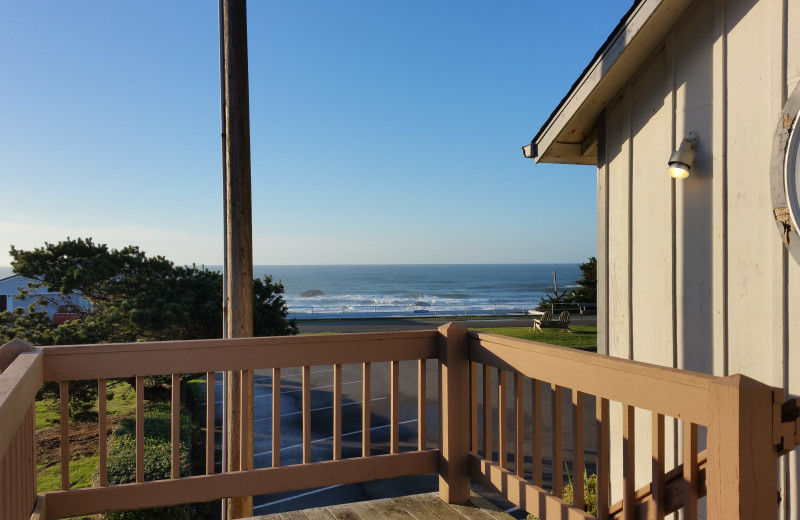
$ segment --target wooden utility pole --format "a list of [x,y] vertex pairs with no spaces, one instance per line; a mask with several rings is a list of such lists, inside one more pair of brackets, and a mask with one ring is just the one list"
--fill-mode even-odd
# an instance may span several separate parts
[[[222,15],[224,71],[225,153],[226,273],[227,338],[253,337],[253,283],[251,173],[246,4],[246,0],[222,0]],[[252,370],[228,372],[226,393],[227,399],[227,468],[229,472],[253,469],[253,401]],[[226,516],[231,519],[253,516],[252,497],[229,499]]]

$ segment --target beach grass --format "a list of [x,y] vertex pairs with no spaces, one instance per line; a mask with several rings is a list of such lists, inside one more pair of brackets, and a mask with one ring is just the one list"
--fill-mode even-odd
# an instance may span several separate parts
[[471,329],[478,331],[487,332],[522,339],[530,340],[553,345],[591,350],[597,348],[597,327],[586,325],[570,325],[570,329],[571,333],[563,330],[532,330],[528,327],[511,327],[481,328]]

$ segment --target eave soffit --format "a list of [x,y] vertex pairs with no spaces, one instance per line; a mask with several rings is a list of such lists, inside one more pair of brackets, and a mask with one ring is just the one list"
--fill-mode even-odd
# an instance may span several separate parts
[[539,131],[532,141],[537,154],[536,162],[577,164],[597,164],[597,121],[600,114],[617,96],[622,88],[661,44],[669,31],[683,14],[697,0],[637,0],[622,19]]

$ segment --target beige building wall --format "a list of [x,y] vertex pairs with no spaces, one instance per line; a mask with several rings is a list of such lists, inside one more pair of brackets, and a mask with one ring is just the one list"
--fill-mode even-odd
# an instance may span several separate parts
[[[742,373],[800,396],[800,265],[784,248],[773,217],[770,190],[770,166],[773,136],[782,108],[800,78],[800,3],[792,0],[700,0],[694,4],[641,69],[626,84],[601,118],[598,181],[600,287],[606,307],[599,324],[599,349],[611,355],[719,375]],[[701,137],[691,177],[677,181],[668,178],[665,165],[671,152],[690,130]],[[636,416],[637,487],[650,482],[650,416],[643,414]],[[669,467],[680,460],[678,421],[667,421]],[[796,477],[796,460],[786,461],[785,478]],[[617,410],[611,438],[619,439],[621,421]],[[793,490],[790,518],[799,518],[796,494]],[[612,459],[621,460],[621,445],[612,447]],[[790,478],[789,489],[797,488],[797,478]],[[621,495],[616,486],[614,500]]]

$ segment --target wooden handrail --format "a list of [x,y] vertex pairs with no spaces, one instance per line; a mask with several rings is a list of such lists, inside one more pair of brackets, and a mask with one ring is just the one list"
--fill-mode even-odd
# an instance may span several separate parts
[[438,357],[438,331],[412,331],[406,332],[350,334],[316,336],[269,337],[92,345],[56,346],[42,347],[46,362],[43,376],[45,381],[121,378],[179,373],[244,370],[256,368],[278,368],[314,365],[353,364],[357,363],[429,359]]
[[[138,469],[139,483],[46,493],[47,518],[258,494],[432,472],[439,472],[442,499],[458,501],[468,487],[468,474],[500,489],[508,499],[533,513],[558,518],[589,518],[580,508],[567,505],[560,498],[563,460],[581,468],[582,456],[563,459],[562,420],[576,426],[571,450],[583,453],[583,395],[594,395],[598,425],[598,484],[603,495],[608,493],[609,400],[622,403],[625,470],[631,480],[635,455],[635,407],[653,412],[653,426],[654,482],[635,491],[627,479],[627,504],[601,504],[603,518],[646,518],[656,502],[665,514],[684,507],[690,517],[698,497],[709,496],[709,507],[731,518],[738,503],[749,512],[761,509],[774,498],[762,490],[752,499],[748,485],[757,476],[771,490],[772,463],[777,460],[776,442],[798,436],[794,422],[777,432],[770,419],[775,415],[781,429],[780,402],[770,387],[741,376],[721,378],[463,329],[452,324],[435,331],[423,331],[334,335],[44,347],[17,354],[0,377],[0,459],[22,437],[25,451],[33,443],[32,408],[36,392],[44,381],[60,381],[65,396],[68,380],[98,379],[103,387],[106,379],[136,377],[140,401],[144,376],[168,374],[173,376],[173,443],[178,438],[179,373],[205,373],[212,378],[215,371],[271,368],[279,380],[281,367],[303,367],[304,464],[280,467],[276,455],[271,467],[213,475],[213,465],[207,464],[207,475],[179,478],[177,450],[172,452],[173,479],[145,483]],[[360,364],[362,369],[363,458],[341,460],[341,439],[333,442],[334,461],[310,462],[310,366],[330,365],[334,372],[334,401],[341,404],[341,365]],[[399,453],[399,361],[417,360],[419,379],[418,414],[425,414],[425,368],[427,359],[439,359],[442,448],[428,451],[424,434],[419,435],[417,451]],[[542,438],[534,429],[531,439],[531,481],[524,480],[525,436],[520,409],[507,415],[507,401],[523,404],[523,376],[531,379],[531,416],[538,425],[543,415],[541,399],[551,393],[553,429],[551,493],[542,488]],[[370,456],[370,363],[391,362],[390,455]],[[684,465],[663,473],[664,416],[678,418],[684,423]],[[478,439],[478,374],[483,372],[483,439]],[[698,424],[708,427],[708,452],[696,453]],[[573,418],[561,413],[562,389],[572,389]],[[730,501],[722,483],[735,477],[739,502]],[[137,423],[137,460],[141,464],[142,427]],[[28,490],[13,496],[25,504],[35,499]],[[334,431],[340,434],[342,412],[334,413]],[[273,446],[281,431],[274,419]],[[494,412],[500,429],[492,438]],[[498,460],[494,460],[493,440],[498,442]],[[493,384],[499,384],[495,411]],[[514,449],[513,469],[506,448]],[[140,402],[137,414],[142,424],[143,407]],[[36,472],[32,460],[25,471]],[[209,406],[213,406],[214,393],[209,393]],[[508,384],[513,380],[513,400]]]
[[524,376],[611,400],[704,425],[708,424],[707,392],[710,384],[719,378],[704,374],[600,355],[482,332],[469,332],[470,359],[475,362],[523,374]]

